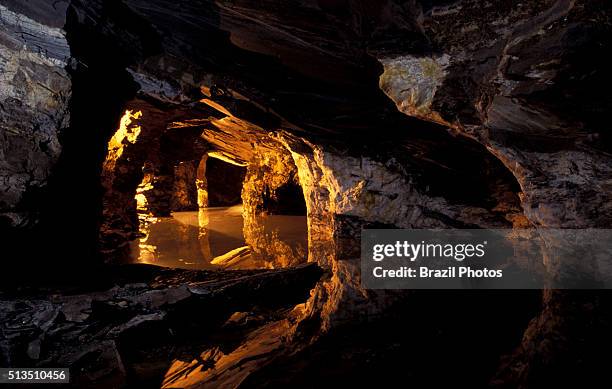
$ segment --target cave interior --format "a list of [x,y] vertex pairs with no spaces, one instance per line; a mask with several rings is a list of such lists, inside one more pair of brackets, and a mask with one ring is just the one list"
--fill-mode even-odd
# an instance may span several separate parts
[[413,0],[169,1],[155,0],[0,0],[0,225],[5,263],[0,274],[0,367],[70,367],[72,387],[248,388],[253,387],[396,387],[398,380],[415,387],[534,388],[558,386],[598,387],[607,379],[608,350],[612,347],[610,297],[605,291],[511,290],[370,290],[359,283],[360,234],[363,229],[390,228],[435,229],[480,229],[609,228],[612,222],[612,145],[607,115],[612,107],[610,59],[599,54],[612,46],[612,7],[607,1],[559,0],[509,2]]

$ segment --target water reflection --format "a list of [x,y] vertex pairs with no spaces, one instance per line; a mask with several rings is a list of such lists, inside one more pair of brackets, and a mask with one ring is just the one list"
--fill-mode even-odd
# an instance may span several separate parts
[[216,269],[221,268],[237,269],[274,268],[290,266],[305,262],[307,258],[307,230],[306,217],[302,216],[264,215],[256,217],[249,217],[246,224],[243,219],[241,206],[228,207],[206,208],[196,212],[177,212],[167,218],[141,217],[141,231],[144,236],[132,243],[131,254],[134,261],[162,266],[192,269]]

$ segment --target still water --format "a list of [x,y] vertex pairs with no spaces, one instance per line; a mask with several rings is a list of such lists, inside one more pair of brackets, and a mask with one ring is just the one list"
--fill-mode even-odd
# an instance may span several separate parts
[[131,253],[132,259],[137,262],[169,267],[192,269],[215,269],[222,268],[235,269],[276,268],[296,265],[307,261],[307,227],[306,216],[263,215],[249,222],[246,229],[242,214],[242,206],[207,208],[192,212],[177,212],[166,218],[151,217],[141,220],[141,231],[145,236],[132,242]]

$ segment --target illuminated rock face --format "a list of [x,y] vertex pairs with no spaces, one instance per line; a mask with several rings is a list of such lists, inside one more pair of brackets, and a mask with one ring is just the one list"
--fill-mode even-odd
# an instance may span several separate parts
[[256,154],[253,160],[249,163],[242,191],[243,208],[245,214],[256,214],[270,210],[266,208],[265,197],[273,199],[278,197],[278,193],[279,189],[288,184],[297,180],[297,170],[289,152],[282,147],[282,145],[278,144],[278,150],[264,151],[260,154]]
[[[523,207],[527,218],[536,226],[581,228],[608,226],[612,217],[609,199],[611,192],[605,184],[612,176],[611,163],[602,151],[610,147],[602,132],[600,114],[580,112],[581,107],[591,112],[590,105],[609,104],[609,99],[599,100],[594,95],[585,96],[584,91],[595,87],[596,75],[585,73],[584,65],[597,53],[571,39],[576,34],[584,34],[601,43],[605,28],[593,20],[579,25],[581,16],[595,12],[598,6],[581,2],[561,1],[529,4],[520,10],[510,7],[481,7],[478,2],[466,1],[448,7],[443,13],[436,6],[422,22],[424,33],[439,51],[436,55],[378,54],[384,71],[380,77],[380,86],[403,113],[448,126],[480,142],[507,166],[521,186]],[[570,73],[583,79],[578,85],[565,77]],[[483,17],[466,23],[478,8]],[[565,97],[560,101],[557,96],[562,89]],[[525,12],[534,16],[525,19]],[[471,40],[471,45],[462,45]]]
[[208,207],[208,185],[206,175],[206,170],[208,154],[203,155],[198,163],[196,174],[197,203],[199,208],[203,208]]
[[61,28],[65,19],[65,4],[59,5],[59,10],[47,9],[47,16],[19,13],[0,4],[0,106],[0,193],[0,225],[31,227],[37,223],[38,200],[36,192],[42,190],[46,185],[52,169],[61,154],[60,132],[68,127],[70,119],[69,104],[71,93],[71,79],[66,69],[70,56],[70,49],[66,40],[65,31]]
[[[498,217],[495,210],[466,205],[453,204],[442,197],[434,197],[423,192],[421,188],[411,183],[415,181],[414,173],[403,169],[393,160],[380,162],[368,157],[356,157],[343,153],[332,147],[315,144],[282,132],[278,137],[291,153],[297,167],[299,180],[304,192],[308,214],[310,260],[332,269],[333,275],[330,281],[321,283],[316,291],[317,297],[310,300],[306,307],[321,315],[324,329],[359,317],[363,319],[382,312],[402,293],[366,290],[361,287],[359,278],[360,244],[361,229],[369,227],[408,228],[453,228],[457,223],[479,228],[501,228],[511,226],[512,210],[506,219]],[[323,306],[314,306],[308,304],[323,304]]]
[[[129,240],[134,238],[138,230],[137,203],[136,197],[137,193],[142,202],[146,202],[146,210],[155,214],[164,211],[169,208],[170,197],[164,198],[165,204],[161,204],[155,193],[160,191],[160,187],[164,186],[172,188],[172,181],[168,175],[164,176],[159,176],[159,157],[154,158],[149,156],[159,154],[159,137],[165,128],[158,124],[152,126],[147,124],[160,120],[161,112],[149,109],[148,105],[133,100],[130,109],[126,110],[120,122],[119,127],[109,141],[106,159],[102,167],[101,179],[104,190],[103,205],[103,223],[100,230],[102,249],[109,252],[113,252],[120,248],[127,249],[127,244]],[[164,190],[164,194],[170,191]]]
[[[278,197],[282,195],[282,189],[290,185],[298,185],[297,169],[290,154],[281,144],[277,143],[277,150],[264,150],[256,155],[249,163],[242,191],[244,230],[245,241],[253,250],[253,257],[256,262],[260,258],[267,259],[268,263],[262,267],[279,268],[293,266],[305,262],[307,258],[307,248],[300,246],[292,246],[281,239],[274,230],[270,231],[265,226],[268,215],[276,213],[277,209],[270,207],[270,202],[277,200],[284,201]],[[300,189],[291,202],[304,204],[304,198]],[[289,212],[280,212],[284,215],[289,215]],[[295,223],[300,223],[300,219],[296,219]]]

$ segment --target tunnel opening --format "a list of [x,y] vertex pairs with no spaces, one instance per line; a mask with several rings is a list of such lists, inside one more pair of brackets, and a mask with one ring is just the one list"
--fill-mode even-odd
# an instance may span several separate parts
[[226,207],[238,205],[242,203],[241,195],[244,178],[246,174],[246,167],[242,165],[234,163],[210,155],[206,162],[206,178],[208,185],[208,207]]
[[268,214],[285,215],[306,216],[306,206],[302,189],[296,176],[292,178],[272,192],[269,187],[265,188],[263,195],[263,202],[262,207]]

